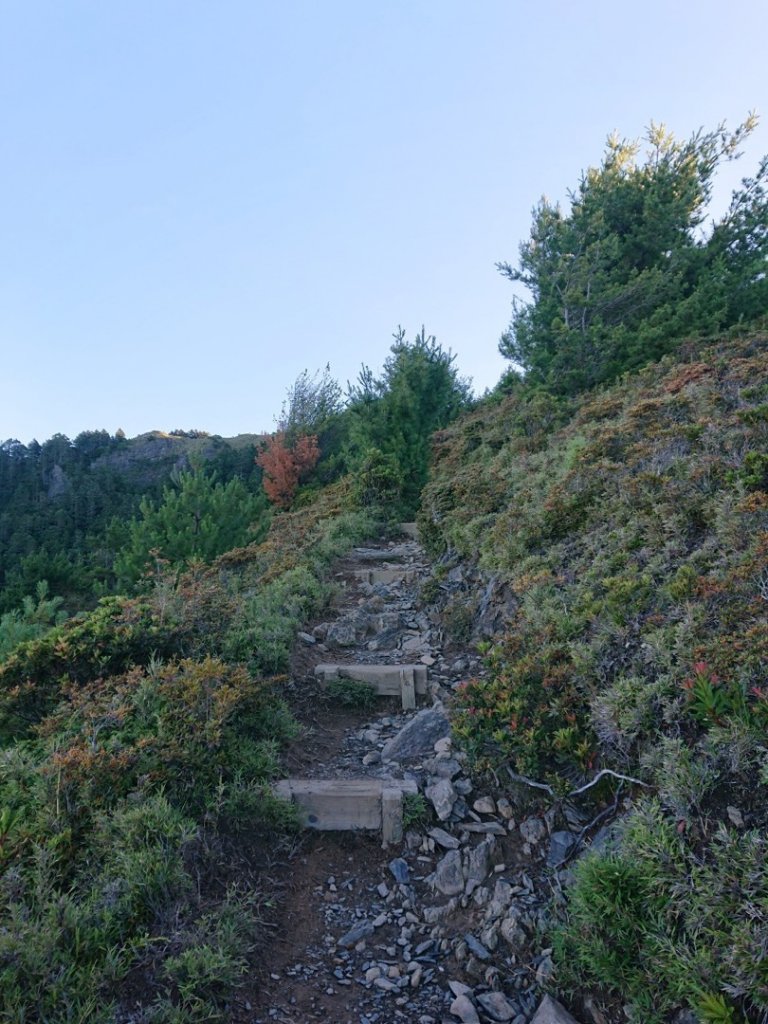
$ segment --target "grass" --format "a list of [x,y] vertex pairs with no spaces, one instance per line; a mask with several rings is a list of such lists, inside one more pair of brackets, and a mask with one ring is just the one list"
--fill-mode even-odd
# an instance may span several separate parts
[[[620,854],[597,856],[577,872],[558,958],[560,984],[575,992],[601,988],[635,1006],[634,1020],[669,1020],[677,1009],[690,1008],[706,1021],[761,1021],[768,1010],[765,966],[768,937],[763,870],[751,859],[768,837],[764,765],[768,717],[768,607],[764,572],[768,553],[768,420],[768,337],[755,334],[718,343],[690,344],[677,362],[670,357],[602,390],[564,401],[521,387],[487,401],[436,439],[434,473],[424,495],[419,527],[434,553],[447,552],[476,564],[506,585],[511,619],[487,652],[488,679],[468,681],[457,694],[455,729],[479,769],[507,765],[562,792],[588,780],[601,766],[642,778],[656,801],[631,813]],[[736,827],[727,808],[736,808],[746,827]]]
[[366,683],[354,680],[340,678],[332,680],[327,684],[326,691],[331,700],[343,707],[361,711],[368,711],[374,709],[379,702],[378,696],[374,688]]

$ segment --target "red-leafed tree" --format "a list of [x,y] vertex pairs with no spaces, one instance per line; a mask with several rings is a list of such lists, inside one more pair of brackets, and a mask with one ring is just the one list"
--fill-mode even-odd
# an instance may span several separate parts
[[320,455],[317,437],[313,435],[299,435],[291,446],[287,441],[285,431],[279,431],[268,439],[266,447],[256,458],[256,462],[264,473],[263,486],[269,500],[280,508],[287,508],[291,505],[300,480],[316,466]]

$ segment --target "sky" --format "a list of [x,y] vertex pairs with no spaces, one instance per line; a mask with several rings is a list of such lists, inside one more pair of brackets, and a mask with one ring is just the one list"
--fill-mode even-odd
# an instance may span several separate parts
[[599,162],[608,133],[637,138],[652,119],[684,137],[725,120],[733,128],[753,109],[765,116],[737,164],[726,169],[715,199],[720,206],[768,148],[767,4],[762,0],[646,0],[641,5],[602,0],[474,0],[215,0],[0,0],[0,439],[43,440],[57,433],[201,429],[226,436],[272,429],[288,388],[301,372],[326,366],[343,383],[355,379],[363,363],[380,370],[399,324],[411,339],[423,327],[456,356],[456,365],[480,392],[496,383],[505,366],[496,345],[510,318],[513,286],[496,271],[497,261],[515,262],[539,196],[564,200],[584,169]]

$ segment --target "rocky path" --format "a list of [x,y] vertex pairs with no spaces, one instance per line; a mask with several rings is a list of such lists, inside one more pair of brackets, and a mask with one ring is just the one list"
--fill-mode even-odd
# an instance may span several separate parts
[[[466,676],[483,674],[477,654],[446,649],[438,615],[420,606],[419,593],[430,569],[416,540],[406,539],[356,549],[337,571],[340,594],[329,621],[310,625],[298,638],[292,674],[305,733],[287,756],[287,775],[326,782],[364,780],[413,789],[420,795],[405,798],[402,839],[383,850],[380,830],[306,832],[281,875],[286,892],[272,945],[265,958],[257,995],[239,1005],[235,1019],[258,1024],[311,1024],[388,1024],[399,1021],[420,1024],[511,1022],[515,1024],[573,1024],[573,1018],[541,992],[551,970],[550,950],[540,948],[544,908],[575,835],[569,828],[559,831],[548,817],[526,816],[503,794],[476,792],[465,770],[466,757],[453,746],[447,712],[453,690]],[[403,711],[401,696],[383,697],[367,715],[340,707],[323,687],[328,665],[423,666],[429,671],[415,709]]]

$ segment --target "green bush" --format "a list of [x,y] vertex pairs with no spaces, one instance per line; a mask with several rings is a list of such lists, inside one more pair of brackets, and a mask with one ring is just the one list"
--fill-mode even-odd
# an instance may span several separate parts
[[289,653],[298,627],[307,619],[322,608],[330,593],[307,567],[298,567],[287,571],[243,601],[224,639],[223,652],[228,659],[247,663],[255,674],[276,674],[287,669]]
[[555,930],[554,945],[558,981],[564,988],[598,987],[619,996],[630,1008],[630,1021],[663,1023],[672,1011],[684,1008],[695,1010],[705,1022],[741,1021],[741,1012],[764,1014],[768,1006],[768,989],[764,975],[765,926],[749,909],[768,881],[765,837],[722,828],[715,833],[708,857],[703,861],[695,846],[656,802],[649,802],[635,810],[621,832],[618,851],[586,855],[574,870],[575,882],[570,892],[566,921]]
[[374,688],[370,685],[356,680],[339,678],[332,680],[327,684],[326,691],[331,700],[346,708],[362,711],[372,710],[378,703],[378,697]]

